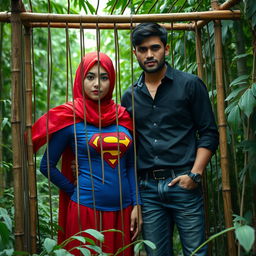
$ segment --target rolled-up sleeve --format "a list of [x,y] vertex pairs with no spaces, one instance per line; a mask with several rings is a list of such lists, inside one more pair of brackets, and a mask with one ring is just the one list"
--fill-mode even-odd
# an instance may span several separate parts
[[206,148],[210,150],[214,153],[217,150],[219,142],[219,135],[215,119],[209,97],[207,89],[205,85],[199,78],[195,78],[195,79],[191,81],[190,90],[190,95],[193,118],[198,135],[197,148]]

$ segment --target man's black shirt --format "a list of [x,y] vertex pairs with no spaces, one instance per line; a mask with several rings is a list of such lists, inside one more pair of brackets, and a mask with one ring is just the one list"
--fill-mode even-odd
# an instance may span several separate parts
[[137,153],[137,162],[139,171],[163,168],[179,168],[188,166],[192,167],[195,159],[197,148],[201,147],[209,149],[213,152],[217,149],[218,143],[218,133],[207,90],[205,85],[197,76],[173,69],[168,64],[166,74],[158,88],[154,100],[151,96],[144,82],[144,72],[140,77],[134,86],[129,88],[124,94],[122,98],[122,105],[127,108],[128,112],[132,115],[132,92],[134,95],[135,117],[135,121]]

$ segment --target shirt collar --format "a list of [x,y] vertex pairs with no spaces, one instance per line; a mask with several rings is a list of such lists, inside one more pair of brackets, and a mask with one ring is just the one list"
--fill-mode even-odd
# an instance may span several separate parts
[[[173,80],[173,70],[171,66],[166,62],[167,68],[165,76],[162,80],[165,80],[166,78],[170,80]],[[140,76],[135,85],[135,86],[139,86],[138,87],[142,88],[145,83],[145,75],[143,71]]]

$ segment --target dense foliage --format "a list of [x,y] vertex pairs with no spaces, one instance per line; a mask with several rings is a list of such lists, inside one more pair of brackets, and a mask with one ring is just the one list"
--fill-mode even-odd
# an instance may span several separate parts
[[[256,123],[256,11],[255,0],[245,0],[237,4],[234,9],[240,9],[243,14],[241,20],[235,21],[228,20],[222,22],[224,80],[226,99],[226,110],[229,160],[232,201],[234,213],[244,217],[244,221],[255,228],[256,224],[255,204],[256,200],[256,141],[255,137]],[[117,90],[114,98],[119,102],[122,92],[134,82],[140,73],[138,65],[132,54],[129,30],[101,30],[99,34],[92,30],[44,28],[33,28],[33,76],[35,97],[34,108],[34,120],[49,108],[60,104],[71,99],[71,88],[76,68],[83,54],[90,51],[99,49],[111,56],[115,63],[117,72]],[[211,9],[211,0],[168,0],[162,1],[140,0],[107,0],[98,7],[98,1],[76,0],[68,2],[63,0],[47,1],[35,1],[23,0],[26,10],[43,13],[84,13],[91,14],[102,13],[103,6],[105,14],[136,14],[205,11]],[[13,217],[12,202],[13,193],[11,134],[11,66],[11,29],[10,24],[0,22],[0,160],[0,187],[1,207],[7,209],[9,215]],[[221,195],[222,186],[219,153],[217,153],[207,171],[208,197],[208,208],[210,228],[209,236],[221,231],[225,228],[223,213],[223,203]],[[197,68],[195,50],[195,33],[191,31],[169,31],[171,50],[168,60],[175,68],[196,74]],[[204,67],[204,75],[203,79],[207,85],[213,108],[217,117],[214,54],[214,25],[211,21],[202,31],[202,36]],[[40,236],[41,240],[53,233],[49,227],[50,211],[48,181],[38,173],[37,178],[39,201],[39,216]],[[214,255],[226,254],[226,239],[220,239],[212,243]],[[51,225],[56,232],[57,189],[53,187],[51,193],[53,204],[53,217]],[[10,0],[1,0],[0,11],[10,11]],[[180,254],[180,245],[178,235],[175,239],[176,250],[175,255]],[[241,255],[252,255],[252,251],[247,254],[241,249]],[[100,38],[100,44],[96,43],[96,38]],[[49,93],[49,102],[46,100]],[[2,211],[3,216],[8,214]],[[37,161],[41,160],[39,155]]]

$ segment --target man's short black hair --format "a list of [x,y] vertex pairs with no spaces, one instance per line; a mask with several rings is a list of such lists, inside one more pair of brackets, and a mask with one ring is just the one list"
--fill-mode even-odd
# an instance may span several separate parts
[[133,29],[132,36],[132,43],[134,47],[139,45],[147,38],[153,36],[158,36],[164,45],[165,47],[167,43],[167,32],[165,28],[156,23],[151,22],[149,23],[142,23],[138,25]]

